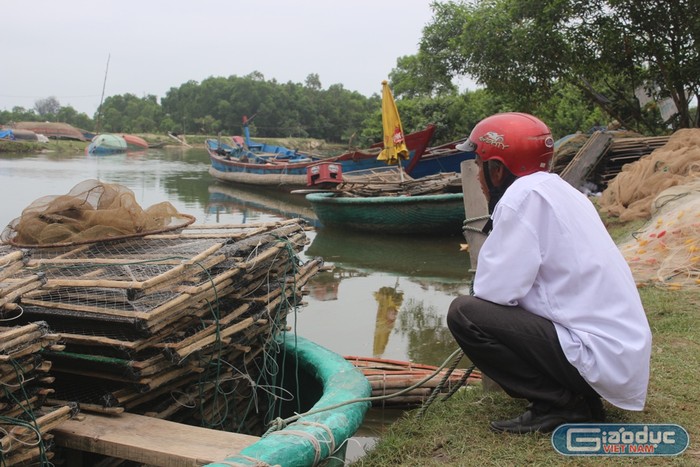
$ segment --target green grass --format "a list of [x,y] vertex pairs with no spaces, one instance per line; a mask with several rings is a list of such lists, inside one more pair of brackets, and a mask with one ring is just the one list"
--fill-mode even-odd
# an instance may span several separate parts
[[[700,398],[698,382],[700,371],[700,289],[672,291],[648,287],[639,289],[653,335],[650,382],[645,410],[641,412],[622,411],[605,402],[609,423],[670,423],[682,425],[689,433],[690,445],[684,454],[676,457],[568,457],[558,454],[551,445],[551,436],[546,434],[514,435],[492,433],[487,426],[490,420],[510,418],[525,410],[526,401],[512,399],[502,392],[486,392],[478,385],[461,390],[449,400],[434,402],[420,419],[417,410],[407,412],[404,417],[387,429],[373,449],[364,457],[354,462],[353,466],[374,467],[419,466],[514,466],[663,465],[700,466]],[[620,238],[640,226],[632,224],[614,226],[612,234]]]

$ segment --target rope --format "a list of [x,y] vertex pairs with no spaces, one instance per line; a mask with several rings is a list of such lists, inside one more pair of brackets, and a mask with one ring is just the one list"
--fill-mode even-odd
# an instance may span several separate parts
[[[424,415],[427,410],[427,408],[431,405],[443,388],[446,383],[459,362],[462,358],[464,354],[463,351],[460,350],[457,354],[452,364],[447,371],[442,379],[438,384],[433,390],[429,397],[423,404],[417,413],[416,417],[420,418]],[[462,379],[460,379],[461,384]]]
[[321,445],[318,439],[312,434],[304,431],[296,430],[290,430],[286,431],[279,431],[271,434],[284,435],[294,435],[302,437],[308,439],[311,443],[314,449],[314,461],[312,465],[317,465],[321,458]]
[[461,352],[461,349],[456,350],[437,368],[433,372],[414,384],[395,393],[381,396],[373,396],[362,398],[353,399],[324,407],[311,410],[301,414],[296,414],[285,419],[278,418],[270,422],[271,427],[267,431],[262,437],[266,436],[277,430],[281,429],[305,416],[312,415],[326,411],[335,409],[350,404],[367,402],[380,401],[399,396],[418,388],[441,372],[445,367],[447,363]]
[[333,434],[332,430],[326,425],[321,423],[310,421],[301,420],[297,423],[304,425],[314,426],[323,429],[328,435],[329,445],[330,443],[329,449],[329,453],[334,453],[336,450],[336,443]]
[[473,227],[469,224],[480,221],[490,219],[490,215],[482,215],[484,216],[479,216],[471,218],[467,218],[463,223],[463,231],[467,231],[476,232],[484,234],[483,230],[479,228]]
[[[421,418],[442,391],[450,376],[465,353],[460,349],[453,363],[442,379],[434,389],[427,400],[423,404],[417,413],[415,418]],[[442,400],[446,401],[460,388],[465,385],[476,366],[472,364],[466,371],[455,385]],[[482,229],[473,227],[467,224],[490,219],[490,215],[483,215],[476,217],[465,219],[463,226],[463,231],[477,232],[484,235],[488,235]],[[473,285],[473,281],[470,285],[470,295],[474,295]]]
[[236,462],[232,462],[227,460],[220,461],[216,461],[216,464],[223,464],[232,467],[277,467],[265,462],[255,458],[241,454],[237,454],[236,457],[240,458],[253,463],[254,464],[244,464]]

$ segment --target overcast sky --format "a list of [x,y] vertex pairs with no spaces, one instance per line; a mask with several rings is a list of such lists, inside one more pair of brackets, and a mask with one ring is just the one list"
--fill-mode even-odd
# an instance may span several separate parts
[[130,93],[140,97],[151,94],[161,99],[169,89],[191,80],[199,82],[211,76],[244,76],[254,71],[260,71],[268,81],[303,83],[309,74],[318,73],[323,88],[339,83],[347,89],[369,95],[381,92],[381,82],[396,65],[397,57],[416,54],[423,27],[432,20],[431,0],[210,0],[185,2],[180,0],[36,0],[32,2],[13,0],[3,4],[6,16],[0,28],[0,40],[3,45],[3,63],[0,69],[0,110],[10,110],[17,105],[31,110],[38,99],[55,96],[63,107],[69,105],[92,117],[99,105],[106,73],[105,97]]

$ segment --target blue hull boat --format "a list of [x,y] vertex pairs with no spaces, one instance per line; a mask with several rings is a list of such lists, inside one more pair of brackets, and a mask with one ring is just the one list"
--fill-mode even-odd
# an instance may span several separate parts
[[[250,185],[303,187],[307,185],[307,167],[320,162],[335,162],[341,164],[343,173],[383,167],[386,167],[386,163],[376,159],[383,145],[378,144],[365,151],[352,151],[338,156],[325,158],[278,148],[276,152],[265,152],[251,151],[250,147],[224,144],[215,139],[208,139],[205,144],[211,160],[210,174],[215,178],[225,182]],[[405,136],[410,156],[403,163],[406,173],[411,174],[412,170],[421,165],[420,161],[435,130],[435,126],[431,125],[425,129]],[[439,164],[431,163],[420,171],[431,172],[431,166],[437,169]]]

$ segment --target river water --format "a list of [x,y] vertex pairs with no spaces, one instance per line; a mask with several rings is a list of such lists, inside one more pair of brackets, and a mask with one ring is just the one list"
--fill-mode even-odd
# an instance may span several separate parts
[[[444,322],[446,311],[453,298],[469,292],[469,256],[460,250],[461,237],[422,238],[365,234],[328,230],[319,226],[311,208],[302,195],[295,195],[285,191],[234,187],[217,182],[208,174],[209,160],[204,148],[163,148],[129,155],[88,156],[83,153],[45,152],[38,154],[0,153],[0,229],[19,216],[24,208],[40,197],[68,193],[73,186],[88,179],[121,184],[131,189],[143,208],[168,200],[181,212],[195,216],[198,223],[249,223],[301,217],[317,228],[308,234],[310,242],[302,254],[304,258],[321,257],[332,270],[318,274],[306,285],[310,293],[305,298],[306,305],[288,320],[295,332],[339,354],[390,359],[440,365],[457,348]],[[394,416],[391,412],[372,410],[356,440],[358,445],[366,446],[373,433]],[[357,456],[358,446],[348,445],[348,457]]]

